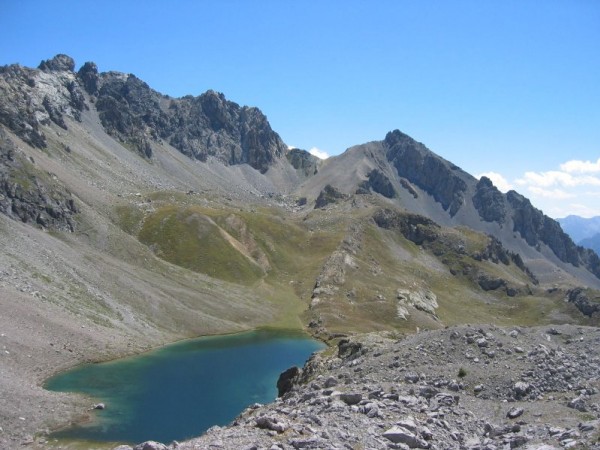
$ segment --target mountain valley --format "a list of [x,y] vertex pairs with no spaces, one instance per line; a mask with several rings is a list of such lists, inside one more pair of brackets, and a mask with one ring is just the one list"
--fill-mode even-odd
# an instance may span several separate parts
[[[258,108],[240,106],[212,90],[196,97],[171,98],[157,92],[132,74],[101,72],[89,61],[76,72],[73,58],[60,54],[34,69],[15,65],[0,67],[0,327],[1,363],[0,447],[46,448],[46,432],[89,415],[90,398],[44,391],[43,383],[49,376],[81,363],[114,359],[190,337],[237,332],[262,327],[304,329],[334,348],[344,339],[369,342],[362,361],[381,351],[389,360],[396,341],[430,335],[447,340],[453,326],[465,341],[477,324],[488,324],[477,338],[504,342],[513,327],[557,327],[561,334],[594,341],[600,306],[600,260],[595,251],[576,245],[558,224],[514,190],[503,195],[485,176],[478,180],[397,129],[380,140],[357,145],[340,155],[323,161],[301,149],[289,149]],[[528,351],[539,350],[548,332],[522,331],[521,336],[533,335]],[[338,379],[350,360],[328,361]],[[587,421],[597,417],[597,410],[589,407]],[[392,379],[373,380],[385,384],[386,395]],[[264,425],[272,435],[280,431]],[[562,408],[560,414],[578,413]],[[588,376],[598,376],[593,366]]]

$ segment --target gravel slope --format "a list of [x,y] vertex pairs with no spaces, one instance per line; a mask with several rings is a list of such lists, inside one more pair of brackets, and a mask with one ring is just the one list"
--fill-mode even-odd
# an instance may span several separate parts
[[[499,328],[491,326],[466,326],[421,333],[399,339],[378,334],[362,335],[342,341],[334,355],[331,351],[314,356],[297,377],[291,390],[271,405],[255,405],[247,409],[229,427],[215,427],[199,438],[172,447],[180,449],[287,449],[314,448],[341,449],[504,449],[599,448],[600,422],[599,388],[600,366],[600,329],[564,325],[557,327],[515,328]],[[140,445],[134,448],[160,448]]]

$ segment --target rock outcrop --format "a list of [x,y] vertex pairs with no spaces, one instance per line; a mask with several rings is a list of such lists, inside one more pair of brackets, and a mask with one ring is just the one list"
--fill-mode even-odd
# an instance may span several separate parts
[[46,147],[46,138],[41,127],[53,122],[64,129],[68,129],[63,117],[68,116],[76,120],[80,119],[81,112],[86,108],[83,92],[72,69],[74,64],[72,59],[65,55],[57,55],[54,59],[41,62],[40,69],[26,68],[16,64],[0,67],[0,122],[26,142],[35,147],[42,148]]
[[287,148],[281,139],[271,128],[265,115],[256,108],[240,106],[225,99],[224,94],[209,91],[197,97],[189,96],[178,99],[172,99],[161,95],[135,76],[111,72],[99,75],[98,98],[96,104],[103,125],[109,133],[126,142],[132,142],[141,153],[148,155],[149,141],[164,139],[184,154],[192,158],[204,161],[213,156],[226,164],[247,164],[264,173],[275,160],[285,155]]
[[318,173],[319,159],[305,150],[293,148],[286,153],[286,157],[292,166],[300,173],[305,177],[309,177]]
[[503,195],[493,184],[490,179],[484,176],[480,179],[476,185],[476,192],[472,200],[474,205],[482,219],[488,222],[495,222],[502,223],[506,216],[506,203]]
[[420,215],[408,213],[401,213],[388,209],[381,209],[376,212],[373,217],[374,221],[379,227],[390,230],[395,230],[401,233],[402,236],[418,245],[428,242],[435,241],[438,237],[437,230],[441,227],[432,220]]
[[14,219],[48,229],[68,231],[73,231],[75,227],[75,215],[78,211],[73,198],[67,191],[48,175],[37,170],[32,162],[20,155],[18,150],[0,126],[0,212]]
[[569,263],[577,267],[582,265],[600,279],[600,259],[596,253],[591,250],[577,246],[572,240],[562,229],[559,223],[545,215],[539,210],[532,206],[530,201],[515,191],[509,191],[506,196],[508,202],[513,209],[512,218],[514,226],[514,231],[519,233],[528,244],[534,247],[544,244],[548,246],[561,261]]
[[79,120],[81,111],[89,106],[85,99],[84,91],[91,96],[106,131],[147,158],[152,158],[152,141],[166,141],[188,156],[203,161],[210,157],[214,157],[226,164],[247,164],[264,173],[278,159],[286,154],[287,148],[279,136],[271,128],[265,115],[256,108],[238,105],[225,99],[223,94],[209,91],[197,97],[188,96],[176,100],[160,94],[134,75],[115,72],[99,73],[96,64],[87,61],[76,74],[74,60],[67,55],[59,55],[42,62],[36,70],[15,65],[0,67],[0,122],[30,144],[41,148],[47,145],[41,126],[53,122],[66,130],[65,115]]
[[464,203],[467,184],[464,179],[473,178],[456,166],[436,155],[423,145],[398,130],[395,130],[387,134],[383,143],[387,154],[387,158],[397,170],[398,175],[413,183],[431,195],[451,216],[455,215]]
[[585,289],[581,288],[574,288],[567,292],[566,300],[570,303],[574,304],[581,312],[583,314],[590,317],[599,312],[600,312],[600,298],[595,298],[594,301],[590,299]]
[[319,208],[323,208],[328,205],[336,203],[348,197],[347,196],[334,187],[328,184],[324,188],[320,193],[316,200],[315,205],[315,209]]
[[390,179],[382,172],[378,169],[373,169],[370,173],[369,171],[368,179],[361,184],[357,193],[367,193],[371,190],[384,196],[391,199],[397,196],[396,191]]

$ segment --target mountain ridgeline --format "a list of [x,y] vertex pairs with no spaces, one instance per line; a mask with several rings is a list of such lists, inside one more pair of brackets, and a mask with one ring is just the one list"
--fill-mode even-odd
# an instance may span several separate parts
[[[115,72],[99,73],[95,64],[91,62],[85,63],[76,74],[74,60],[66,55],[59,55],[52,59],[41,63],[38,69],[29,69],[14,64],[0,69],[2,77],[0,108],[0,121],[25,141],[37,147],[45,147],[45,137],[40,127],[52,121],[63,129],[67,128],[64,118],[65,114],[79,121],[81,111],[90,107],[95,108],[107,133],[134,148],[144,157],[152,158],[151,141],[164,140],[187,156],[202,161],[212,156],[227,164],[247,164],[264,173],[274,161],[286,154],[287,148],[279,136],[271,128],[265,116],[257,108],[243,107],[226,100],[223,94],[209,91],[197,97],[188,96],[175,100],[158,93],[134,75]],[[89,96],[89,102],[84,101],[84,90]]]
[[[0,303],[4,375],[0,380],[1,448],[27,448],[35,435],[41,447],[50,441],[42,430],[61,428],[90,414],[86,398],[48,393],[40,383],[58,370],[91,361],[112,359],[194,336],[234,333],[260,327],[301,328],[334,345],[341,336],[375,332],[396,336],[466,324],[491,324],[485,332],[480,326],[464,328],[462,341],[468,385],[476,385],[473,373],[496,366],[511,379],[527,372],[506,372],[502,358],[523,361],[507,341],[522,344],[515,328],[543,325],[549,337],[538,336],[546,345],[550,336],[583,346],[574,327],[597,326],[600,315],[600,261],[596,253],[575,244],[560,226],[517,192],[501,193],[488,178],[477,179],[400,131],[390,131],[383,139],[353,146],[340,155],[322,161],[306,151],[288,147],[258,108],[241,106],[210,90],[201,95],[172,98],[157,92],[133,74],[102,72],[90,61],[77,68],[71,56],[59,55],[30,68],[16,64],[0,67]],[[373,395],[369,386],[369,400],[398,405],[398,393]],[[339,413],[330,376],[323,377],[327,401]],[[341,339],[340,356],[360,350],[360,344]],[[547,375],[547,352],[535,349],[527,357],[541,356]],[[364,380],[365,373],[353,363],[351,373]],[[405,367],[403,356],[385,371]],[[576,366],[561,374],[571,383]],[[448,330],[446,341],[459,340],[457,332]],[[420,411],[429,404],[408,402]],[[569,337],[556,330],[566,323]],[[511,327],[511,332],[499,332],[497,326]],[[457,365],[445,379],[456,378]],[[369,353],[373,366],[384,367]],[[440,421],[439,433],[450,436]],[[428,379],[440,389],[439,378]]]
[[[141,157],[141,161],[152,162],[157,148],[173,148],[193,160],[204,162],[215,160],[226,166],[248,165],[269,180],[270,195],[290,195],[302,199],[301,205],[328,207],[355,197],[378,196],[406,211],[426,216],[444,226],[464,226],[483,233],[492,234],[513,252],[527,247],[523,260],[551,257],[575,269],[582,268],[600,280],[600,259],[593,251],[576,245],[556,222],[531,205],[530,201],[513,190],[503,195],[486,176],[478,180],[400,131],[390,131],[383,140],[357,146],[324,163],[305,151],[287,147],[258,108],[239,105],[226,99],[224,95],[210,90],[201,95],[173,98],[160,94],[134,75],[115,72],[99,72],[95,63],[87,62],[76,72],[73,59],[65,55],[58,55],[33,69],[14,64],[0,68],[0,123],[24,143],[39,149],[48,147],[46,132],[52,124],[69,133],[70,121],[84,126],[82,117],[94,113],[106,134]],[[0,142],[2,146],[2,211],[9,216],[44,227],[72,230],[75,226],[72,217],[79,210],[68,189],[61,191],[59,183],[31,168],[24,170],[27,161],[15,163],[12,139],[3,133]],[[575,278],[582,273],[575,270]],[[290,172],[297,178],[289,179]]]

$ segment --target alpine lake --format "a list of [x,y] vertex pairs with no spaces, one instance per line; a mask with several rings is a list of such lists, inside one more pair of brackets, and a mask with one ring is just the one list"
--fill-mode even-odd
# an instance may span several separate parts
[[183,341],[140,355],[104,363],[83,365],[47,380],[45,388],[54,391],[83,393],[94,398],[96,402],[105,404],[105,409],[94,411],[90,423],[78,424],[53,433],[49,437],[60,442],[101,443],[138,443],[149,439],[166,443],[198,436],[214,425],[227,425],[243,410],[252,404],[273,402],[277,395],[276,382],[281,372],[294,365],[301,367],[312,353],[325,347],[323,343],[319,342],[300,332],[263,329],[231,335],[206,337]]

